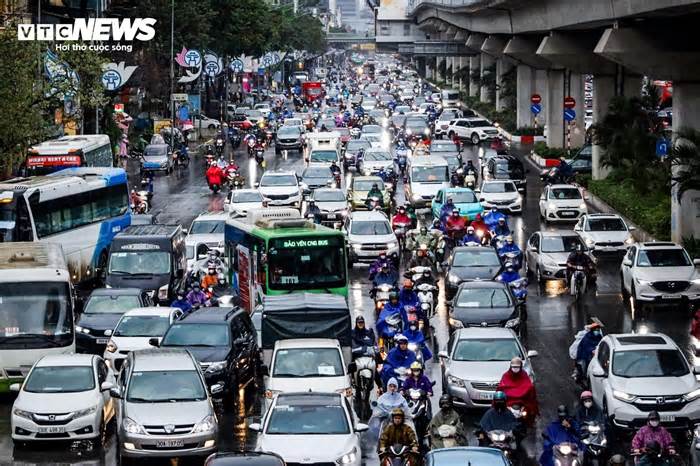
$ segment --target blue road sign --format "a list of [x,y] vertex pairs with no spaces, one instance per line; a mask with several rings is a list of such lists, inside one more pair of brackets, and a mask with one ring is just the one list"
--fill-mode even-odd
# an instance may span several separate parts
[[659,157],[663,157],[668,155],[669,144],[669,140],[664,138],[661,138],[656,141],[656,155]]
[[258,75],[260,76],[264,76],[265,74],[265,68],[259,67],[258,70]]
[[536,115],[540,113],[542,109],[542,108],[541,104],[531,104],[531,112]]
[[574,109],[572,109],[566,108],[568,109],[564,109],[564,120],[568,122],[573,121],[576,117],[576,113]]

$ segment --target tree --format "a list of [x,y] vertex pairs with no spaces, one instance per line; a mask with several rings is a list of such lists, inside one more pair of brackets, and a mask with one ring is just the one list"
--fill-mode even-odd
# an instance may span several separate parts
[[676,196],[679,203],[684,193],[691,190],[700,190],[700,131],[690,128],[683,128],[677,132],[669,157],[669,161],[672,169],[671,182],[673,187],[676,188]]

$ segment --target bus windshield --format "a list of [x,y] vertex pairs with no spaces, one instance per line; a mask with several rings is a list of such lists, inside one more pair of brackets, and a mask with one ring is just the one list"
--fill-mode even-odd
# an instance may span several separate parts
[[12,283],[0,283],[0,341],[0,346],[4,349],[24,349],[68,346],[73,340],[73,316],[68,287],[67,283],[53,282],[18,282]]
[[344,256],[344,240],[340,237],[324,237],[290,238],[279,238],[270,240],[268,255],[268,271],[270,288],[280,290],[317,289],[344,287],[346,283],[346,264]]
[[108,273],[118,275],[161,275],[170,273],[170,253],[163,251],[132,251],[128,252],[118,252],[112,253],[110,257]]

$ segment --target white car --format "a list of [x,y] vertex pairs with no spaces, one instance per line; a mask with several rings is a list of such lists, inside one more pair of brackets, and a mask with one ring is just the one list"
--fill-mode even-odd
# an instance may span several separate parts
[[101,447],[107,427],[115,414],[115,407],[109,391],[115,386],[114,376],[100,356],[86,354],[72,354],[60,355],[56,354],[43,357],[33,366],[23,384],[12,384],[10,390],[19,393],[13,404],[11,420],[11,436],[15,444],[33,441],[57,441],[92,440],[97,448]]
[[161,339],[172,323],[182,317],[183,312],[180,308],[162,307],[147,307],[130,310],[123,314],[113,331],[109,331],[111,337],[106,346],[104,358],[110,368],[116,372],[120,371],[124,361],[132,350],[147,349],[152,347],[148,341],[152,338]]
[[230,190],[224,203],[224,209],[229,212],[231,217],[239,217],[246,216],[248,211],[252,209],[262,208],[264,197],[257,189],[238,189],[238,190]]
[[338,340],[318,338],[278,340],[275,344],[265,383],[266,390],[265,394],[266,398],[271,399],[278,393],[289,393],[306,391],[336,393],[344,393],[348,398],[352,398],[352,385],[350,375]]
[[394,164],[393,158],[390,152],[386,150],[373,147],[365,152],[364,156],[361,162],[361,173],[365,176],[375,175],[382,170],[393,168]]
[[398,242],[387,217],[383,212],[377,211],[356,211],[351,213],[346,222],[345,227],[349,248],[349,263],[360,262],[371,262],[377,259],[383,253],[390,255],[399,252]]
[[317,188],[312,193],[310,197],[315,203],[321,212],[320,223],[329,223],[344,222],[350,210],[347,198],[342,189],[332,188]]
[[300,129],[302,133],[306,133],[306,127],[304,124],[303,120],[300,118],[286,118],[283,123],[283,126],[294,127],[296,127]]
[[450,139],[453,139],[455,136],[463,140],[468,140],[475,145],[480,142],[495,138],[499,135],[499,131],[492,123],[485,119],[476,117],[469,118],[459,118],[451,121],[446,131]]
[[186,251],[188,270],[192,267],[197,260],[197,249],[201,249],[199,245],[205,245],[209,249],[216,249],[223,253],[224,245],[224,232],[226,220],[230,217],[227,212],[205,212],[196,217],[192,222],[185,238]]
[[675,243],[657,242],[634,244],[630,246],[621,264],[621,290],[625,301],[632,299],[635,303],[640,302],[663,304],[687,304],[696,305],[700,300],[700,275],[696,267],[700,264],[700,259],[691,260],[685,249]]
[[644,425],[651,410],[658,411],[661,423],[667,428],[685,429],[700,422],[700,384],[696,377],[697,369],[691,366],[682,352],[671,338],[663,334],[632,334],[608,334],[601,340],[587,369],[588,378],[595,402],[607,417],[610,425],[621,429],[635,430]]
[[213,129],[217,129],[222,125],[219,121],[208,117],[202,114],[192,116],[192,123],[194,128],[196,129],[200,128],[200,121],[201,123],[201,128]]
[[360,466],[362,457],[360,433],[367,430],[369,426],[357,422],[348,399],[337,393],[317,393],[305,391],[301,393],[278,394],[274,399],[270,408],[265,414],[261,423],[250,424],[249,429],[258,432],[256,450],[278,454],[288,464],[320,464],[346,466]]
[[540,217],[547,223],[551,222],[572,221],[577,220],[582,216],[588,213],[587,207],[581,190],[578,186],[563,184],[550,185],[545,187],[539,199],[539,207]]
[[631,233],[635,228],[627,225],[625,221],[617,214],[609,214],[598,213],[585,215],[579,219],[574,229],[582,238],[588,247],[593,249],[597,252],[623,252],[627,250],[628,246],[634,243],[635,241]]
[[269,199],[269,206],[286,206],[300,209],[302,200],[303,187],[300,184],[297,176],[294,171],[266,171],[262,176],[259,183],[255,183],[260,192],[265,198]]
[[509,180],[487,180],[482,182],[481,190],[479,194],[479,200],[485,209],[497,208],[499,210],[514,213],[522,212],[523,204],[523,199],[514,182]]

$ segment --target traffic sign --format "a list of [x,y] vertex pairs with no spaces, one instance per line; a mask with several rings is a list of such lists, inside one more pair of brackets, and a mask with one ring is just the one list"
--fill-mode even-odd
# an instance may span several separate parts
[[114,111],[115,113],[119,113],[124,112],[124,104],[118,103],[119,104],[114,104]]
[[575,107],[576,106],[576,102],[574,98],[570,96],[568,96],[564,98],[564,107],[568,109],[571,109]]
[[264,76],[265,74],[265,68],[259,67],[258,70],[258,75],[260,76]]
[[576,117],[576,113],[574,109],[572,108],[566,108],[564,111],[564,120],[568,122],[573,121]]
[[668,155],[669,141],[670,140],[663,138],[661,138],[656,141],[656,155],[659,157],[664,157]]
[[539,104],[532,104],[530,108],[531,108],[531,112],[536,115],[540,113],[542,109],[542,106]]
[[244,67],[243,61],[239,59],[236,59],[231,62],[230,67],[232,71],[237,73],[243,71]]
[[534,104],[540,104],[542,100],[541,96],[538,94],[533,94],[531,97],[531,103]]

